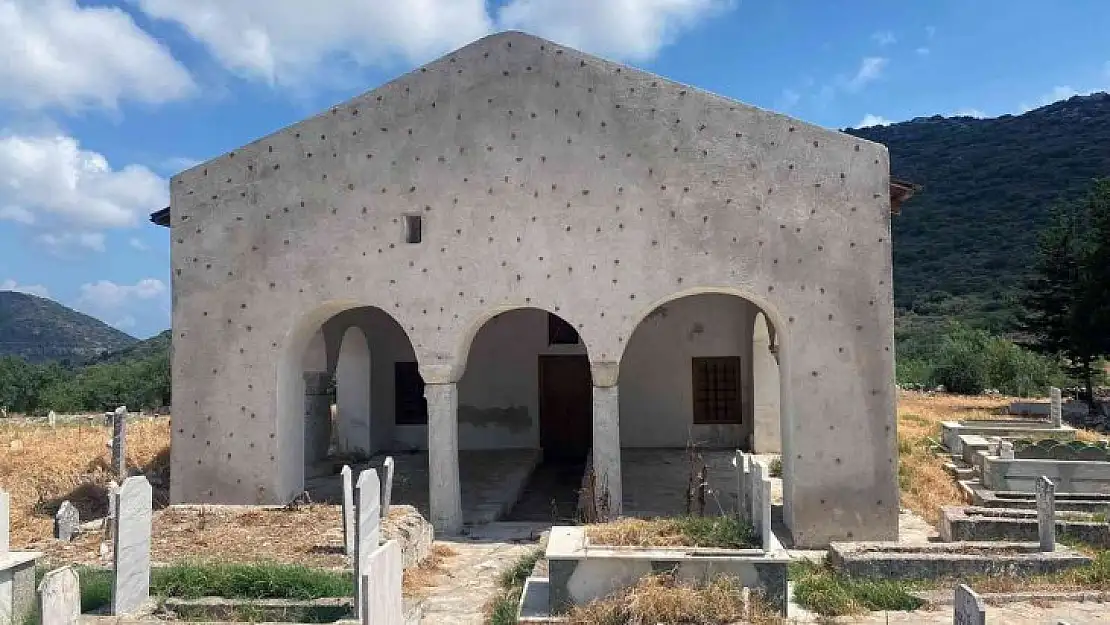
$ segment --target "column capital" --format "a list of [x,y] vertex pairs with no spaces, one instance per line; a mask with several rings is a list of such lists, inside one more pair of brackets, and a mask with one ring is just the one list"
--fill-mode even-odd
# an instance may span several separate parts
[[419,372],[425,384],[451,384],[457,382],[454,378],[454,366],[446,364],[435,364],[431,365],[419,365]]
[[617,386],[619,373],[619,363],[615,362],[605,362],[591,361],[590,365],[593,383],[594,387],[600,387],[605,388]]

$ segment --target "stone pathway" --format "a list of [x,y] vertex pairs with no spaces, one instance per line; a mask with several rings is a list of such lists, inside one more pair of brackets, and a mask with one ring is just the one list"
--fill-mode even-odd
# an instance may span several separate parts
[[[1086,625],[1110,623],[1110,605],[1096,602],[1063,602],[1046,604],[1015,603],[998,606],[987,605],[986,622],[991,625],[1056,625],[1062,621],[1072,625]],[[798,617],[789,619],[789,623],[838,623],[898,625],[951,625],[953,621],[952,606],[938,606],[935,610],[908,612],[874,612],[864,616],[821,620],[815,617]]]
[[423,625],[479,625],[485,622],[484,605],[499,592],[499,578],[502,572],[508,569],[521,557],[538,548],[542,532],[546,532],[549,526],[541,523],[494,523],[473,528],[470,536],[436,542],[448,546],[458,553],[444,564],[447,572],[442,581],[423,602]]

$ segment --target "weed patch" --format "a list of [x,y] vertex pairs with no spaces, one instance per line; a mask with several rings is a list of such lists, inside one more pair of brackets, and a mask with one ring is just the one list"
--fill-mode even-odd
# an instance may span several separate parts
[[823,616],[841,616],[879,610],[911,611],[922,607],[924,602],[909,594],[909,586],[895,581],[854,579],[835,572],[827,565],[808,562],[794,562],[790,568],[790,577],[794,582],[794,598],[801,606]]
[[499,579],[500,589],[498,593],[485,607],[489,625],[517,625],[517,610],[525,581],[530,575],[536,564],[543,557],[544,551],[538,548],[520,557],[509,569],[502,573]]
[[734,549],[757,547],[751,525],[729,516],[715,517],[683,517],[659,519],[619,519],[615,521],[587,526],[586,533],[590,543],[596,545],[648,547],[673,547],[677,546]]
[[664,574],[644,577],[632,587],[606,598],[573,608],[566,617],[574,625],[630,625],[644,623],[679,623],[699,625],[720,625],[739,622],[762,624],[781,622],[781,618],[756,597],[746,604],[740,581],[731,577],[721,576],[704,585],[695,585],[677,581],[673,576]]

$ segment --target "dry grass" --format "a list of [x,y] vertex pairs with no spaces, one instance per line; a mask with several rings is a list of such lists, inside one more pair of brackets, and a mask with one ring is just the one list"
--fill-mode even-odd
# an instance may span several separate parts
[[754,546],[750,527],[731,517],[679,517],[675,518],[647,519],[623,518],[609,522],[587,525],[585,532],[591,544],[598,545],[629,547],[697,547],[740,548]]
[[[11,540],[16,548],[51,535],[53,515],[63,500],[69,499],[86,519],[103,516],[107,507],[107,484],[111,481],[110,452],[106,444],[111,438],[110,428],[91,424],[59,424],[55,429],[39,425],[22,425],[0,424],[0,487],[11,493]],[[129,467],[140,470],[154,481],[156,505],[166,503],[165,487],[169,482],[169,418],[130,422],[127,427],[127,461]]]
[[447,545],[433,545],[427,558],[418,565],[404,570],[403,575],[403,588],[405,596],[421,596],[425,591],[438,585],[441,577],[449,572],[444,565],[447,559],[455,556],[459,553]]
[[[957,483],[944,469],[944,460],[931,452],[931,442],[940,440],[940,422],[949,420],[998,418],[1003,410],[1014,398],[998,396],[965,396],[902,391],[899,396],[898,421],[899,455],[899,478],[902,505],[912,510],[935,526],[940,522],[940,507],[962,505],[968,503]],[[1097,441],[1102,437],[1096,432],[1078,429],[1077,438],[1086,441]]]
[[756,599],[750,601],[750,611],[746,608],[742,584],[734,578],[720,577],[706,585],[696,586],[679,582],[669,575],[654,575],[643,578],[634,586],[607,598],[576,607],[568,614],[568,621],[574,625],[654,625],[658,623],[681,623],[695,625],[721,625],[740,622],[760,624],[781,623],[782,619]]

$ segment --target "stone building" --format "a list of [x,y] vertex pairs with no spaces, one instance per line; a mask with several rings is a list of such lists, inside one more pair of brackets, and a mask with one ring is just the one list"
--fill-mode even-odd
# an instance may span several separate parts
[[[532,470],[541,449],[544,460],[587,457],[611,509],[620,511],[629,459],[645,449],[747,449],[784,452],[784,518],[798,545],[820,545],[835,539],[894,539],[898,518],[890,218],[914,187],[891,180],[885,147],[714,95],[521,33],[509,32],[484,38],[355,99],[173,177],[171,207],[151,217],[172,230],[173,314],[173,502],[280,503],[299,495],[329,453],[363,457],[407,451],[426,464],[431,517],[439,531],[459,531],[470,477],[485,458],[501,458],[487,478]],[[338,398],[333,424],[328,413],[332,382]],[[488,480],[472,488],[501,489]]]

